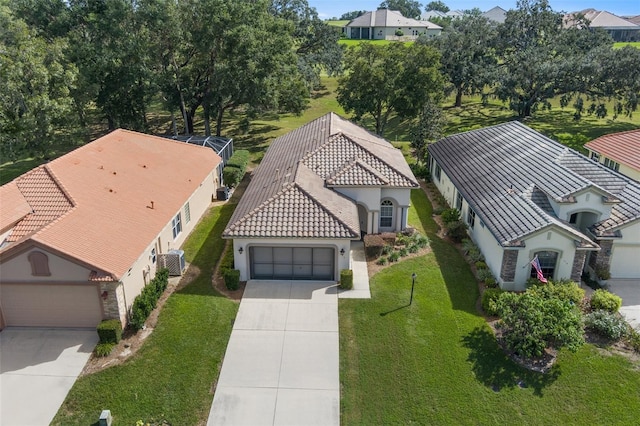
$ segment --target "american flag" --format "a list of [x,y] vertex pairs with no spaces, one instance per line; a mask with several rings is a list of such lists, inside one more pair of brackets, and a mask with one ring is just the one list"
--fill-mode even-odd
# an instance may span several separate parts
[[544,276],[542,272],[539,260],[537,255],[536,255],[531,262],[532,267],[533,266],[537,273],[537,278],[540,282],[544,283],[548,282],[546,278],[544,278]]

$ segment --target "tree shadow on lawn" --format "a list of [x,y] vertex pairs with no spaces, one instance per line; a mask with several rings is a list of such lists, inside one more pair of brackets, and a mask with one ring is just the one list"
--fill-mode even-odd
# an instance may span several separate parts
[[540,373],[528,370],[517,365],[505,355],[496,342],[496,337],[485,327],[478,327],[462,338],[462,344],[470,350],[468,360],[472,365],[474,375],[478,381],[497,392],[505,388],[532,388],[535,396],[543,396],[543,389],[555,382],[561,374],[558,366],[554,365],[548,373]]

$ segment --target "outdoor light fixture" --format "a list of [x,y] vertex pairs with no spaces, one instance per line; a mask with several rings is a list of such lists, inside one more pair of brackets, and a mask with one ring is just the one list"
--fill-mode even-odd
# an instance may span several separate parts
[[344,248],[341,248],[340,252],[341,256],[344,256],[345,252]]
[[242,254],[244,250],[243,251],[243,247],[240,247],[238,251],[239,251],[240,254]]
[[417,275],[415,272],[411,275],[412,281],[411,293],[410,300],[410,306],[412,303],[413,295],[414,291],[415,281],[417,277]]

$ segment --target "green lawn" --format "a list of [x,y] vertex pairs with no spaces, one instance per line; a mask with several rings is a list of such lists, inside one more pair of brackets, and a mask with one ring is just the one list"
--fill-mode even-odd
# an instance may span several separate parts
[[634,46],[632,47],[640,48],[640,42],[616,42],[613,47],[615,48],[613,49],[618,49],[623,47],[627,45]]
[[137,354],[125,363],[79,379],[73,387],[52,423],[62,425],[75,424],[92,425],[98,418],[102,409],[110,409],[116,425],[135,425],[138,420],[155,424],[192,425],[206,423],[213,397],[212,387],[217,379],[237,309],[238,304],[220,295],[212,289],[211,278],[213,269],[223,250],[225,241],[220,236],[235,207],[234,201],[212,209],[201,221],[183,247],[188,261],[199,268],[201,273],[194,281],[182,290],[171,295],[161,312],[156,328]]
[[[358,39],[345,39],[339,39],[339,44],[343,45],[347,47],[356,46],[362,43],[372,43],[380,45],[387,45],[392,43],[396,43],[399,41],[391,40],[380,40]],[[412,41],[406,41],[402,43],[408,44],[415,43]]]
[[325,22],[330,26],[340,27],[340,28],[345,26],[351,21],[347,20],[326,20]]
[[[403,261],[376,274],[371,281],[372,300],[339,300],[341,380],[341,422],[346,425],[397,424],[468,424],[473,425],[506,424],[636,424],[640,414],[640,366],[616,355],[602,355],[589,344],[576,353],[562,352],[552,373],[543,375],[520,368],[507,359],[498,347],[492,333],[475,308],[478,290],[470,269],[454,247],[433,236],[437,227],[431,218],[431,208],[423,192],[417,190],[413,192],[409,223],[429,234],[433,253],[421,257]],[[411,283],[410,275],[414,272],[418,275],[413,305],[408,306]]]

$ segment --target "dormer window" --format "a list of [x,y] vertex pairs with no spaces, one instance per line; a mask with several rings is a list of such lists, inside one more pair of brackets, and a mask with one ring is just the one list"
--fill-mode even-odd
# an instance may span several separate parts
[[31,265],[32,272],[32,276],[51,276],[48,263],[48,258],[46,254],[38,251],[34,251],[28,255],[28,259]]

